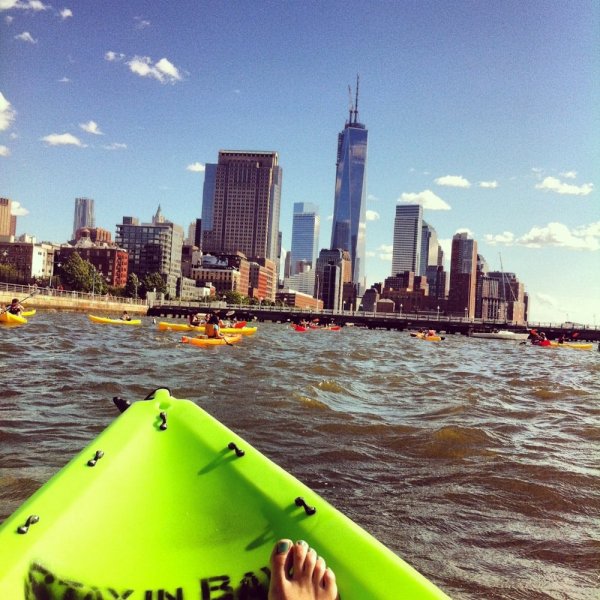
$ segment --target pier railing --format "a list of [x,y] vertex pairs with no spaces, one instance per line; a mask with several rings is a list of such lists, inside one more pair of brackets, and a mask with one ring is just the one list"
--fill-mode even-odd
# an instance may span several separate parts
[[285,306],[266,306],[259,304],[228,304],[223,301],[204,303],[180,301],[165,301],[148,309],[149,316],[185,318],[192,312],[204,312],[217,309],[223,313],[234,312],[237,319],[281,322],[306,320],[311,321],[318,319],[321,323],[330,322],[348,325],[354,325],[374,329],[404,330],[408,329],[429,328],[448,333],[460,333],[466,335],[476,331],[509,330],[517,332],[523,332],[533,328],[543,331],[552,339],[564,334],[570,336],[574,334],[580,339],[595,341],[600,340],[600,328],[588,326],[566,327],[562,324],[542,323],[514,323],[504,320],[488,320],[456,315],[447,315],[441,312],[429,311],[386,313],[369,311],[335,310],[326,309],[318,310]]

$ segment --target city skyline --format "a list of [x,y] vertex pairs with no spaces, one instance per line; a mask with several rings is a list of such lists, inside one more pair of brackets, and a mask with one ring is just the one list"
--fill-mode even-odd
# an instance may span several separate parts
[[0,4],[0,194],[17,202],[18,232],[57,242],[68,241],[72,223],[53,216],[72,213],[73,198],[94,197],[97,225],[112,232],[124,215],[150,216],[160,203],[167,218],[185,227],[201,215],[204,170],[221,148],[277,150],[284,173],[280,221],[285,251],[290,249],[293,203],[310,201],[321,207],[321,248],[328,248],[334,199],[336,138],[348,107],[347,86],[361,74],[361,116],[369,130],[366,223],[367,284],[383,281],[390,271],[395,205],[421,203],[426,221],[434,225],[449,268],[451,239],[459,231],[469,230],[492,269],[517,273],[530,295],[530,319],[595,323],[600,297],[598,266],[600,225],[596,188],[600,166],[597,108],[600,103],[598,63],[598,4],[586,1],[570,6],[509,2],[491,6],[452,1],[443,5],[375,3],[370,7],[349,3],[360,10],[361,35],[340,35],[340,31],[357,31],[349,4],[334,1],[314,11],[293,3],[229,6],[204,6],[191,2],[157,6],[135,0],[112,11],[97,5],[53,7],[45,2],[7,1]]

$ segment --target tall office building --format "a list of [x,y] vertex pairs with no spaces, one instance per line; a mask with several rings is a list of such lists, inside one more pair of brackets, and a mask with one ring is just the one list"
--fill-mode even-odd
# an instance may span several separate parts
[[452,241],[450,283],[448,302],[448,311],[456,315],[471,318],[475,316],[476,308],[477,257],[477,242],[469,237],[466,232],[454,234]]
[[141,280],[146,274],[161,273],[167,288],[167,292],[174,298],[177,294],[177,281],[181,274],[181,261],[184,232],[182,227],[166,220],[163,216],[159,205],[157,212],[153,217],[152,222],[139,224],[138,219],[131,217],[123,217],[123,222],[117,225],[116,242],[119,247],[127,251],[129,256],[128,272],[136,274]]
[[331,243],[331,250],[340,249],[349,252],[352,269],[352,283],[356,286],[358,295],[362,295],[366,287],[365,274],[366,192],[366,178],[368,131],[365,126],[358,121],[358,77],[355,103],[350,105],[349,117],[344,129],[338,136],[335,193]]
[[323,308],[327,309],[336,310],[344,308],[344,293],[346,286],[352,284],[352,266],[349,252],[338,249],[327,250],[322,248],[317,259],[315,271],[315,286],[314,297],[323,301]]
[[10,241],[10,237],[15,235],[16,223],[16,218],[11,214],[12,202],[9,198],[0,198],[0,238],[3,238],[3,241]]
[[439,258],[439,246],[437,232],[430,224],[423,220],[422,223],[421,246],[420,255],[420,264],[419,275],[426,275],[428,265],[429,266],[439,266],[443,263],[438,262]]
[[318,246],[320,227],[320,218],[318,212],[318,207],[312,203],[294,203],[290,265],[290,275],[304,272],[309,266],[312,270],[315,266],[318,250]]
[[421,205],[415,204],[400,204],[396,206],[396,212],[394,224],[392,266],[392,276],[405,271],[410,271],[416,274],[420,274],[420,264],[422,240],[423,216],[423,209]]
[[76,238],[77,230],[84,227],[91,228],[95,228],[94,204],[94,200],[87,198],[75,198],[75,204],[74,219],[72,239]]
[[202,217],[202,244],[204,253],[230,253],[241,252],[250,258],[265,258],[277,262],[282,169],[278,164],[278,153],[269,151],[219,151],[218,165],[206,165]]

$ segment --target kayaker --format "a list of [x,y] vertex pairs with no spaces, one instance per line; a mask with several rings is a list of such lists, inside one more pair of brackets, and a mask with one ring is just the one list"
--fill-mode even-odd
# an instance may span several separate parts
[[212,311],[209,315],[206,324],[205,329],[205,333],[208,338],[223,338],[223,335],[221,335],[219,330],[222,325],[222,323],[219,317],[218,311]]
[[123,311],[122,316],[121,314],[120,320],[127,321],[131,321],[131,317],[129,315],[127,311]]
[[24,308],[23,306],[17,298],[13,298],[10,305],[7,305],[6,310],[10,313],[15,315],[19,315],[23,312]]
[[196,313],[194,314],[190,314],[189,317],[189,324],[192,326],[196,326],[194,327],[200,326],[201,322],[201,317],[200,313]]
[[327,567],[324,559],[318,556],[314,549],[310,548],[307,543],[301,540],[294,544],[288,539],[283,539],[276,543],[271,555],[271,573],[268,597],[269,600],[335,600],[338,596],[338,592],[335,575],[331,569]]
[[431,329],[429,329],[427,333],[428,338],[429,337],[437,335],[436,334],[435,330]]

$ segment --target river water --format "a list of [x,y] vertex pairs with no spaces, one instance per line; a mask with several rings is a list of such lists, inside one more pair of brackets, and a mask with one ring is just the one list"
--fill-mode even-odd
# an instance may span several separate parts
[[456,599],[595,599],[599,598],[600,532],[600,352],[540,348],[509,342],[450,336],[438,344],[415,339],[406,333],[346,328],[339,332],[314,331],[299,334],[282,324],[260,323],[258,333],[235,346],[204,349],[179,343],[181,334],[159,331],[148,317],[140,328],[94,325],[82,313],[40,312],[21,328],[0,327],[0,517],[2,521],[118,415],[111,398],[141,399],[157,387],[168,386],[175,397],[191,399],[353,519]]

